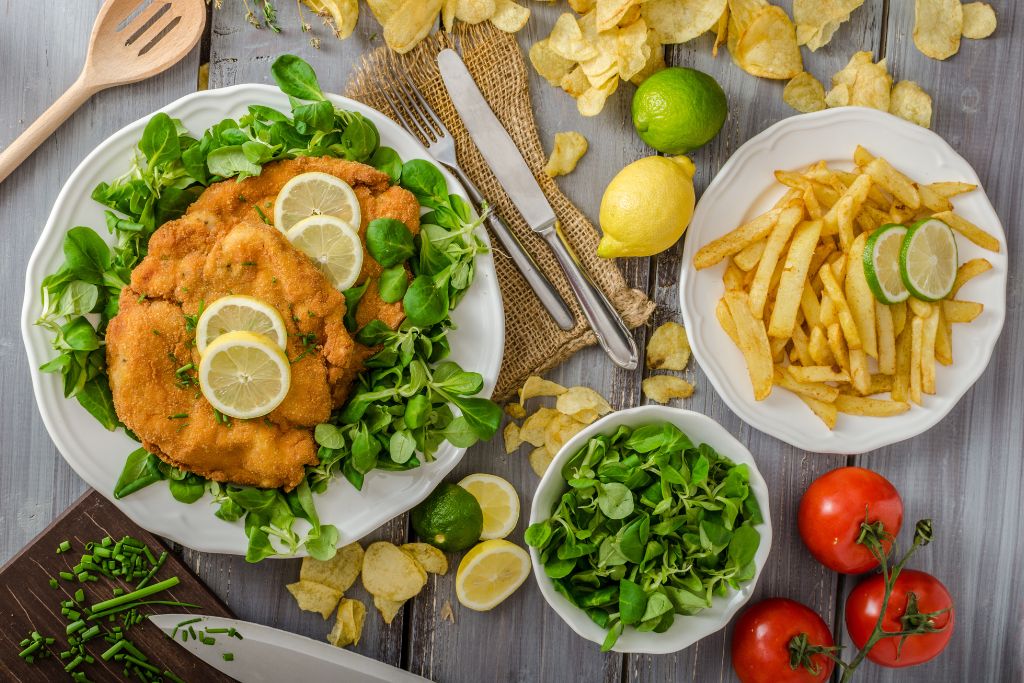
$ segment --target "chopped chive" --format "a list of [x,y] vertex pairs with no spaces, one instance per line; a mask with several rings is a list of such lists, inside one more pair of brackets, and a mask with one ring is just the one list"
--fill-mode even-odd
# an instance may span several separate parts
[[83,589],[79,589],[75,591],[74,597],[75,601],[79,602],[83,602],[85,597]]
[[164,670],[161,674],[165,677],[172,683],[185,683],[185,681],[177,676],[169,670]]
[[74,575],[72,573],[64,571],[60,571],[59,575],[61,579],[69,581],[74,579]]
[[180,579],[175,576],[162,581],[131,592],[96,604],[92,606],[93,613],[98,612],[123,605],[138,599],[143,598],[173,587],[180,583]]
[[229,662],[234,660],[234,656],[233,653],[229,652],[224,652],[222,655],[223,660]]
[[216,639],[212,637],[207,636],[201,638],[201,642],[207,646],[211,646],[216,643]]
[[59,544],[57,552],[58,554],[62,553],[67,552],[71,549],[71,545],[68,540],[64,540]]
[[184,419],[189,417],[189,413],[175,413],[177,414],[168,415],[167,419],[171,420],[180,419]]
[[50,577],[49,582],[50,587],[55,589],[59,587],[59,584],[56,578],[51,578]]
[[67,625],[66,630],[66,634],[70,635],[81,629],[85,626],[85,620],[79,619]]

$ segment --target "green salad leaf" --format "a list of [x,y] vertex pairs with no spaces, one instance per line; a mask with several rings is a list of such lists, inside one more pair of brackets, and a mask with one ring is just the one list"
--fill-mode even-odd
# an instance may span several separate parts
[[660,633],[670,628],[676,615],[693,615],[711,606],[712,599],[754,578],[754,558],[761,539],[756,527],[764,521],[749,483],[749,467],[735,464],[706,444],[695,445],[682,431],[670,423],[655,423],[634,428],[620,427],[612,436],[595,436],[565,463],[560,473],[567,487],[548,519],[530,526],[525,533],[526,542],[539,551],[541,561],[556,590],[608,632],[601,651],[610,651],[626,626]]
[[[42,282],[43,309],[37,323],[51,332],[56,356],[40,369],[62,377],[65,396],[74,398],[107,429],[122,427],[114,408],[105,365],[104,333],[135,266],[146,256],[150,235],[165,222],[178,218],[210,183],[259,175],[264,165],[275,160],[327,156],[368,163],[414,194],[429,211],[422,218],[418,236],[399,220],[377,219],[367,228],[367,250],[385,268],[376,285],[384,302],[403,301],[407,320],[395,331],[376,319],[359,328],[356,314],[370,281],[344,291],[347,310],[343,323],[360,343],[376,348],[345,404],[314,431],[320,461],[292,491],[217,483],[172,467],[141,447],[130,454],[113,491],[121,499],[155,482],[166,481],[173,498],[188,505],[210,493],[218,519],[243,523],[248,542],[247,560],[255,562],[273,555],[295,553],[302,545],[315,558],[330,559],[341,536],[335,527],[321,524],[313,500],[339,474],[358,489],[372,469],[409,470],[429,461],[445,441],[462,448],[493,437],[501,422],[501,409],[493,402],[476,396],[483,388],[483,378],[448,361],[448,332],[454,327],[449,315],[473,282],[476,256],[488,250],[474,232],[483,221],[461,197],[448,194],[443,174],[426,160],[403,161],[393,149],[381,146],[376,126],[359,113],[335,108],[323,93],[313,69],[297,56],[283,55],[270,68],[279,88],[290,97],[290,113],[254,104],[239,119],[224,119],[196,136],[165,112],[154,115],[145,126],[128,172],[93,189],[92,198],[106,207],[106,228],[115,240],[112,247],[91,227],[70,228],[63,242],[64,264]],[[295,529],[299,519],[310,527],[302,536]],[[177,379],[188,384],[188,369]],[[217,423],[230,429],[230,418]]]

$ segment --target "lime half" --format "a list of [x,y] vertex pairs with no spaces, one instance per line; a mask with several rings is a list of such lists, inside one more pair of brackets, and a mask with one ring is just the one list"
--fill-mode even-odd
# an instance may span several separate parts
[[895,304],[906,300],[909,296],[909,292],[903,282],[900,265],[901,250],[907,230],[904,226],[896,224],[888,224],[882,226],[870,235],[866,242],[862,257],[865,276],[871,290],[878,301],[885,304]]
[[900,255],[900,270],[903,281],[913,297],[926,301],[935,301],[945,298],[951,292],[956,278],[958,261],[958,251],[954,235],[950,227],[941,221],[932,218],[922,220],[909,228],[903,242]]

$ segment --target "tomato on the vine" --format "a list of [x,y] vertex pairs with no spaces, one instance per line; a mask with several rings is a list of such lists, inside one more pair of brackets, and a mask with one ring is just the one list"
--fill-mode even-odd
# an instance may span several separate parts
[[781,598],[763,600],[745,610],[737,620],[732,641],[732,664],[737,675],[742,683],[819,683],[828,679],[834,667],[833,661],[819,651],[834,648],[830,628],[814,611],[798,602]]
[[[884,632],[898,632],[915,629],[923,632],[907,636],[901,645],[901,636],[885,636],[872,647],[867,656],[872,661],[883,666],[895,668],[917,665],[932,659],[945,649],[953,634],[955,615],[953,600],[944,585],[932,575],[920,571],[907,569],[900,572],[895,582],[882,623]],[[882,610],[885,586],[883,575],[876,575],[866,579],[856,586],[847,599],[845,612],[847,629],[857,648],[863,648],[871,636]]]
[[861,467],[843,467],[824,474],[811,484],[801,499],[798,516],[798,526],[801,537],[813,556],[824,565],[837,572],[851,574],[864,573],[878,566],[878,560],[866,546],[857,542],[863,523],[881,525],[882,546],[886,554],[892,546],[889,538],[897,535],[902,524],[903,506],[900,496],[893,485],[881,475]]

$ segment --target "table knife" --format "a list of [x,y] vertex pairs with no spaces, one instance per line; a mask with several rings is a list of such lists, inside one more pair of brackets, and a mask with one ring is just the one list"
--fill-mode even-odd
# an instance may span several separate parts
[[512,139],[493,113],[461,58],[455,51],[446,48],[437,55],[440,73],[455,107],[474,142],[491,169],[528,225],[546,241],[564,272],[599,343],[615,364],[626,369],[636,369],[638,361],[636,344],[621,318],[605,296],[589,277],[573,250],[561,234],[556,216],[540,187]]
[[[251,622],[212,616],[199,616],[200,621],[189,624],[195,631],[202,630],[215,638],[215,644],[207,645],[193,637],[183,642],[178,624],[195,619],[197,614],[152,614],[148,618],[177,644],[215,669],[243,683],[281,683],[285,681],[364,683],[425,683],[427,679],[353,652],[296,634]],[[242,639],[228,636],[226,632],[211,634],[209,629],[234,629]],[[225,653],[230,653],[229,661],[225,659]]]

